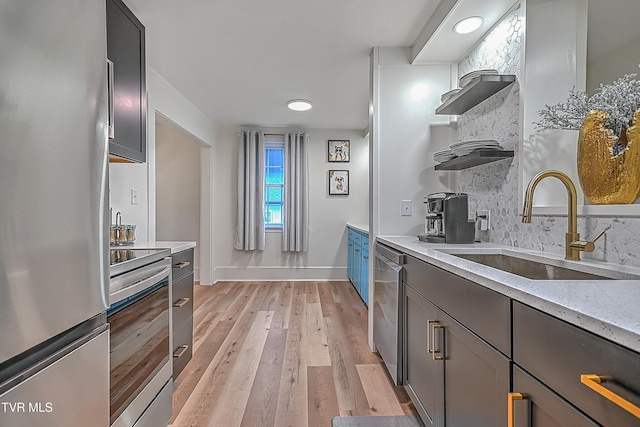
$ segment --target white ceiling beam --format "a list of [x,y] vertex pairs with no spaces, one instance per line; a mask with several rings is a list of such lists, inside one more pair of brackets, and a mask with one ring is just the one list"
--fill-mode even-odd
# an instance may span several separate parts
[[410,62],[412,65],[430,39],[435,33],[449,15],[460,0],[441,0],[431,16],[427,21],[411,48],[411,55]]

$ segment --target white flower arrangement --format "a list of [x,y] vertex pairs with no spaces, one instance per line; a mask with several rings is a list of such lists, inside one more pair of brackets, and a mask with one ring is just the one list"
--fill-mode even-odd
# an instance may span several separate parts
[[610,84],[605,85],[601,84],[594,95],[590,97],[583,91],[576,91],[575,88],[570,91],[568,100],[551,106],[547,105],[545,109],[539,111],[540,121],[533,124],[538,131],[545,129],[579,130],[587,114],[593,110],[599,110],[608,114],[608,119],[605,125],[610,130],[619,138],[632,123],[635,112],[640,108],[640,81],[635,80],[636,73],[626,75]]

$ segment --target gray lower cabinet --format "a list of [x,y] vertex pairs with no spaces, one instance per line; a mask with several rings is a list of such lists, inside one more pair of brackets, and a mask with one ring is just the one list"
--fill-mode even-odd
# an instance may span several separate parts
[[415,403],[424,423],[428,426],[450,426],[498,427],[507,425],[507,396],[510,389],[510,361],[498,351],[409,286],[405,286],[406,322],[407,329],[406,342],[406,361],[407,371],[406,388]]
[[[538,381],[602,426],[621,427],[640,426],[640,354],[598,336],[526,305],[513,301],[513,358],[515,363]],[[527,394],[528,390],[521,390],[515,382],[512,391]],[[592,425],[563,423],[562,425]],[[544,408],[547,413],[552,409]]]
[[453,427],[473,426],[478,427],[494,427],[507,426],[507,414],[508,406],[505,398],[508,394],[510,389],[510,361],[495,349],[450,317],[445,315],[442,328],[444,344],[445,382],[445,418],[446,426]]
[[193,248],[172,255],[172,296],[173,300],[172,304],[173,340],[173,376],[174,381],[192,357],[193,345],[193,307],[194,285],[193,260],[194,252]]
[[427,427],[485,427],[572,427],[593,426],[616,427],[640,427],[640,354],[608,340],[437,267],[407,255],[405,266],[405,387]]
[[512,427],[594,427],[598,425],[570,404],[547,387],[528,374],[515,364],[513,370],[513,389],[516,396],[512,399],[513,411],[513,418]]
[[432,338],[429,334],[437,319],[441,317],[437,307],[419,294],[409,286],[405,286],[405,296],[406,336],[405,343],[406,365],[405,387],[427,427],[433,426],[438,427],[444,426],[444,360],[439,359],[432,351],[433,347]]
[[469,280],[410,256],[406,256],[404,281],[409,285],[467,328],[507,356],[511,355],[511,302],[509,298]]

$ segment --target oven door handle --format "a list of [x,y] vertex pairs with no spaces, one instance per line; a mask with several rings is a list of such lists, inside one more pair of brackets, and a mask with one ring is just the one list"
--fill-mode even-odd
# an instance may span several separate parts
[[160,271],[128,285],[110,294],[110,304],[120,301],[130,296],[134,295],[159,282],[168,277],[171,271],[171,264],[166,264]]

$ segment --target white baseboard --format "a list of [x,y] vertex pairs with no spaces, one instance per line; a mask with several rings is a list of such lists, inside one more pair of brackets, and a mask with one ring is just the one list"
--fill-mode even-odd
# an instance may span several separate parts
[[278,266],[270,267],[246,267],[226,266],[226,267],[215,267],[215,282],[222,281],[345,281],[347,280],[347,267],[282,267]]

